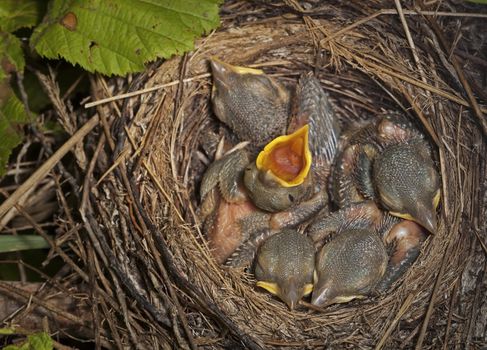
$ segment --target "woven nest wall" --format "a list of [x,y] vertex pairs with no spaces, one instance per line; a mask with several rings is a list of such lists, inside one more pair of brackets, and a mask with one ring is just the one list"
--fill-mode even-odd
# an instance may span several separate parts
[[[82,210],[98,258],[84,257],[97,273],[92,280],[97,289],[116,290],[110,306],[99,310],[106,322],[110,339],[118,346],[125,344],[147,348],[190,347],[227,348],[310,348],[321,347],[332,348],[411,347],[418,342],[426,348],[449,346],[458,342],[452,305],[462,301],[450,298],[471,255],[475,218],[480,217],[478,191],[483,170],[480,156],[485,150],[480,129],[461,88],[441,62],[446,56],[424,38],[431,33],[429,21],[421,16],[408,16],[406,29],[397,15],[385,14],[368,17],[382,8],[380,3],[371,2],[367,5],[328,3],[308,12],[293,2],[271,6],[232,2],[224,7],[222,27],[199,41],[192,53],[156,64],[129,83],[132,91],[165,84],[164,88],[125,100],[120,109],[113,104],[100,107],[100,115],[119,115],[112,127],[112,150],[105,152],[100,141],[91,169],[106,175],[97,183],[86,181],[85,185],[94,187]],[[279,300],[255,288],[253,277],[245,271],[218,266],[211,257],[196,216],[199,182],[225,129],[213,114],[210,101],[212,83],[208,61],[212,55],[232,64],[259,67],[292,89],[302,72],[314,71],[331,98],[344,128],[354,122],[373,119],[392,110],[404,114],[427,136],[434,148],[442,183],[438,233],[428,238],[416,263],[385,295],[328,307],[320,311],[303,307],[291,312]],[[112,86],[112,94],[125,90],[127,81],[118,80]],[[412,51],[404,33],[407,28],[416,46]],[[117,166],[111,168],[110,157]]]

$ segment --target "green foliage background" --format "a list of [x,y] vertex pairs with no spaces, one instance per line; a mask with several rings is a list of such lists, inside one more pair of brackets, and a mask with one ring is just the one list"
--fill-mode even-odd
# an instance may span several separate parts
[[[107,75],[123,75],[144,70],[145,63],[160,58],[167,58],[193,49],[195,39],[219,26],[218,5],[221,0],[50,0],[45,8],[45,2],[41,0],[1,0],[0,5],[0,118],[0,137],[3,141],[0,145],[0,177],[4,174],[11,152],[22,140],[22,126],[33,121],[29,117],[29,107],[24,105],[14,93],[11,86],[14,74],[23,74],[25,67],[25,56],[31,57],[35,54],[51,59],[63,59],[91,73],[98,72]],[[29,45],[24,44],[16,34],[23,28],[33,28],[32,36],[28,38]]]

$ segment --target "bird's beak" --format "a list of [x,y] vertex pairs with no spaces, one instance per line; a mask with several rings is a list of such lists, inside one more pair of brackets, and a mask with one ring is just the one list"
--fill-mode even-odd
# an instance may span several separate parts
[[293,187],[302,184],[308,175],[310,170],[312,159],[308,141],[309,133],[309,126],[305,125],[293,133],[277,137],[265,146],[262,152],[259,153],[256,162],[257,169],[269,172],[278,183],[284,187]]
[[272,282],[261,281],[257,281],[256,286],[264,289],[274,295],[277,295],[279,291],[279,288],[277,284]]
[[210,62],[214,81],[224,84],[228,85],[229,77],[233,74],[240,74],[238,75],[247,74],[261,75],[265,73],[262,70],[244,67],[236,66],[231,65],[222,61],[215,57],[211,57]]
[[293,279],[286,283],[286,285],[283,285],[282,292],[280,296],[281,298],[286,304],[291,311],[295,309],[295,308],[302,296],[302,292],[300,292],[299,288],[297,288],[296,284]]
[[320,288],[316,289],[315,287],[312,294],[311,301],[312,304],[320,307],[325,306],[328,302],[329,298],[328,297],[328,288]]
[[293,311],[295,308],[299,300],[296,294],[290,294],[289,295],[283,296],[283,298],[290,311]]
[[415,216],[415,221],[429,231],[429,232],[433,234],[437,232],[437,227],[436,210],[433,208],[428,209],[426,208],[420,208]]
[[414,205],[414,207],[410,208],[410,213],[405,214],[401,213],[394,212],[390,212],[390,214],[404,219],[413,221],[417,223],[433,234],[435,234],[437,230],[437,226],[436,209],[438,199],[435,198],[436,203],[433,203],[429,206],[419,202]]

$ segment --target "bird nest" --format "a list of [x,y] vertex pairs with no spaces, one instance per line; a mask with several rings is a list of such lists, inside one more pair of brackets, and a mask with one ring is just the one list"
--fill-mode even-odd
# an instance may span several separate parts
[[[139,91],[119,105],[109,104],[98,107],[100,118],[110,139],[110,151],[104,148],[104,135],[96,148],[85,185],[92,190],[80,209],[95,252],[84,256],[84,262],[98,272],[90,278],[95,289],[108,291],[110,302],[98,310],[106,321],[111,334],[108,338],[118,346],[129,344],[150,348],[176,346],[183,348],[199,346],[211,348],[268,348],[279,347],[302,348],[382,348],[410,347],[417,342],[430,349],[454,343],[455,324],[454,306],[461,298],[452,299],[474,240],[473,225],[477,211],[482,135],[468,98],[441,62],[447,56],[424,37],[437,35],[426,18],[410,11],[403,22],[394,11],[380,11],[380,4],[373,2],[366,6],[341,3],[321,5],[309,11],[290,1],[286,4],[260,5],[232,1],[223,8],[223,26],[198,42],[192,53],[152,65],[147,71],[131,80],[113,80],[108,89],[100,79],[96,85],[99,94],[131,91]],[[222,267],[213,260],[196,214],[199,203],[198,190],[202,175],[213,158],[218,139],[229,131],[213,115],[210,98],[212,83],[208,58],[213,56],[232,64],[260,68],[290,88],[294,87],[301,73],[313,71],[329,95],[344,128],[355,122],[372,120],[388,112],[401,112],[422,131],[433,147],[441,177],[442,202],[440,206],[438,232],[427,239],[414,266],[383,295],[332,306],[317,311],[302,304],[297,310],[289,311],[284,303],[255,287],[254,277],[245,270]],[[108,115],[117,115],[110,130]]]

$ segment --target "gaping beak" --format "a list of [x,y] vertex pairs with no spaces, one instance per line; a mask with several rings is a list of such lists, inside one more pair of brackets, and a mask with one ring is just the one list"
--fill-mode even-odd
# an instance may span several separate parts
[[309,173],[312,160],[308,139],[309,133],[309,126],[305,125],[293,133],[277,137],[265,146],[263,150],[259,154],[256,161],[256,165],[257,169],[269,172],[278,183],[284,187],[293,187],[302,184]]

